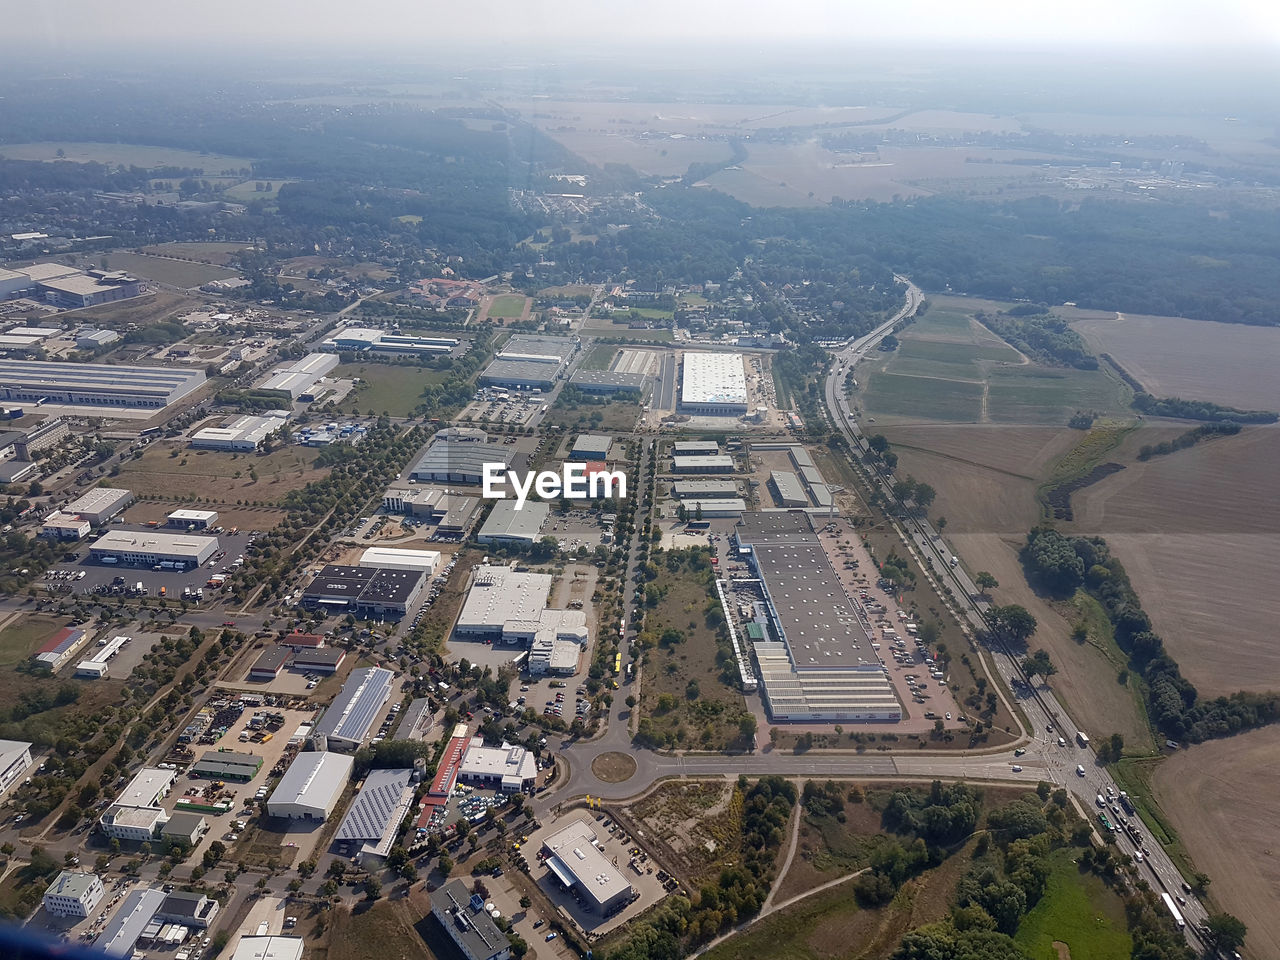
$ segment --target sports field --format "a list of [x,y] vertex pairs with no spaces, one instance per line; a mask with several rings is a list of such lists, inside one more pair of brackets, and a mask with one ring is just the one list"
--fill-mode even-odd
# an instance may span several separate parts
[[521,319],[528,299],[522,295],[508,294],[494,296],[489,306],[487,315],[491,318],[498,319]]

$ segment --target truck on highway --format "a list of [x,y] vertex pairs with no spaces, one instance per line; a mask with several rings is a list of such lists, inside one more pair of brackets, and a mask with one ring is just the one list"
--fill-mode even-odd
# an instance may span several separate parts
[[1132,816],[1136,812],[1133,804],[1126,791],[1120,791],[1118,799],[1121,805],[1127,813]]
[[1084,748],[1088,748],[1090,743],[1088,735],[1081,731],[1076,734],[1077,741],[1080,747]]
[[1185,920],[1172,896],[1167,892],[1162,892],[1161,897],[1166,907],[1173,917],[1179,929],[1185,929]]

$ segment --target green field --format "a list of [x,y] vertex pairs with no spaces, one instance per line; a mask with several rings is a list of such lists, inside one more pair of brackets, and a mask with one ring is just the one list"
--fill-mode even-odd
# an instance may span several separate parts
[[360,378],[362,382],[338,407],[339,413],[372,412],[376,414],[387,413],[393,416],[408,416],[413,414],[425,387],[442,383],[447,377],[448,372],[411,366],[354,363],[339,365],[331,376],[335,378]]
[[605,403],[567,403],[562,393],[543,422],[548,425],[558,424],[567,430],[584,429],[628,432],[634,428],[642,412],[642,404],[615,400]]
[[946,365],[970,365],[979,360],[1015,363],[1020,362],[1020,355],[1014,350],[1000,343],[988,342],[977,344],[938,340],[903,339],[897,353],[899,358],[908,358]]
[[597,344],[582,363],[580,369],[593,370],[607,370],[621,348],[614,344]]
[[1123,960],[1131,955],[1132,941],[1126,929],[1123,905],[1119,897],[1105,887],[1100,879],[1091,873],[1082,873],[1073,862],[1071,849],[1054,851],[1049,860],[1053,868],[1043,898],[1024,916],[1014,940],[1035,960],[1058,960],[1059,955],[1053,945],[1056,940],[1069,946],[1071,957],[1092,960]]
[[488,317],[496,319],[518,319],[522,316],[527,299],[523,295],[503,294],[494,297],[488,311]]
[[899,375],[878,372],[871,374],[865,389],[864,406],[869,413],[926,419],[950,422],[976,422],[980,419],[982,402],[982,385],[976,382]]
[[36,615],[22,615],[0,632],[0,666],[13,666],[29,658],[40,645],[65,624],[53,618]]
[[0,145],[0,155],[19,160],[51,160],[60,159],[83,162],[97,162],[115,165],[136,166],[148,169],[161,166],[174,166],[202,170],[206,176],[216,176],[226,171],[240,172],[250,167],[252,163],[250,159],[164,147],[136,144],[80,142],[51,142],[50,141]]
[[[229,187],[222,192],[228,200],[241,203],[248,203],[256,199],[261,200],[273,201],[277,198],[280,188],[287,183],[297,181],[285,180],[271,180],[263,179],[249,179]],[[259,181],[270,185],[271,189],[267,191],[261,191],[254,189]]]
[[1125,413],[1125,387],[1102,370],[1089,371],[1066,368],[1050,368],[1032,364],[1018,367],[1002,367],[991,370],[988,404],[988,416],[991,421],[1003,423],[1064,423],[1075,410],[1090,410],[1102,413]]
[[112,270],[124,270],[143,278],[186,289],[194,288],[217,279],[224,279],[236,276],[236,272],[215,266],[121,251],[114,251],[101,257]]

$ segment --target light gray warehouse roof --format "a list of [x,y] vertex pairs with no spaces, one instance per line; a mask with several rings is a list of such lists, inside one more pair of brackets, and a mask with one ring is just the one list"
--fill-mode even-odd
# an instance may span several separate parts
[[144,396],[163,405],[185,396],[202,385],[206,379],[203,369],[152,367],[25,360],[0,359],[0,394],[15,399],[44,396],[54,403],[63,402],[78,403],[77,395],[86,394],[95,397],[97,405],[110,405],[106,399]]
[[472,584],[457,621],[457,628],[463,632],[470,631],[501,630],[503,624],[512,620],[537,620],[547,604],[553,577],[548,574],[516,571],[508,567],[480,565],[474,568]]
[[123,530],[109,530],[91,545],[95,551],[117,551],[123,553],[149,553],[196,558],[201,552],[210,547],[216,549],[218,542],[216,537],[199,536],[188,533],[167,533],[155,530],[148,530],[144,532]]
[[571,376],[570,381],[572,385],[589,392],[597,389],[642,391],[650,378],[645,374],[600,370],[578,370]]
[[537,539],[550,511],[550,505],[541,501],[526,501],[521,509],[516,509],[517,501],[511,498],[497,501],[478,533],[479,542],[507,542],[514,541],[532,543]]
[[712,353],[689,351],[684,354],[681,393],[681,405],[701,405],[712,404],[745,405],[747,401],[747,388],[742,354],[732,353]]
[[788,471],[772,471],[770,478],[784,507],[803,506],[808,505],[808,498],[796,474]]
[[736,481],[728,479],[692,479],[675,481],[672,485],[672,495],[678,499],[699,498],[734,497],[739,496]]
[[510,447],[500,444],[472,441],[463,441],[436,437],[412,471],[415,478],[449,477],[482,477],[485,464],[498,464],[509,466],[513,456]]
[[353,765],[352,757],[342,754],[321,751],[299,753],[280,780],[270,798],[272,804],[293,804],[323,809],[329,806],[329,801],[343,790]]

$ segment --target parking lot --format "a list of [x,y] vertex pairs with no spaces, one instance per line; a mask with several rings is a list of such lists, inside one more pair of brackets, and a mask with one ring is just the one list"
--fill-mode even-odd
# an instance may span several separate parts
[[549,401],[543,399],[541,395],[523,395],[512,392],[509,399],[502,399],[491,392],[487,398],[474,399],[464,410],[460,418],[464,422],[470,421],[482,425],[487,424],[508,424],[523,426]]
[[[530,874],[562,915],[570,918],[575,925],[590,937],[603,935],[637,916],[666,896],[663,882],[657,878],[659,870],[625,830],[601,812],[573,809],[550,821],[546,821],[521,844],[521,851],[530,869]],[[606,859],[616,867],[639,895],[623,909],[609,917],[604,918],[582,906],[570,892],[566,892],[540,857],[541,848],[547,838],[580,819],[585,821],[595,833],[598,847]]]

